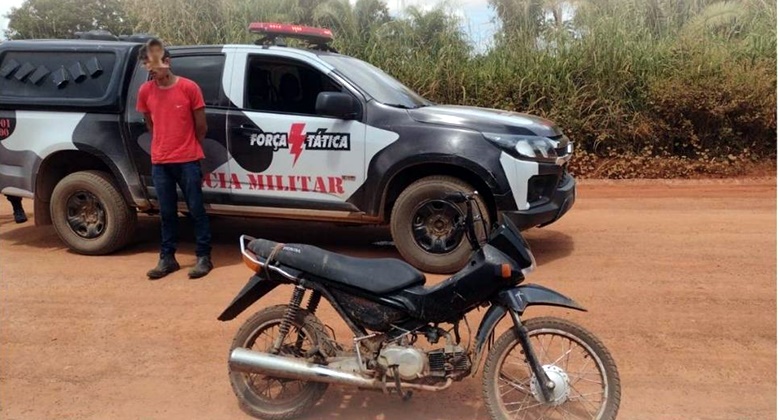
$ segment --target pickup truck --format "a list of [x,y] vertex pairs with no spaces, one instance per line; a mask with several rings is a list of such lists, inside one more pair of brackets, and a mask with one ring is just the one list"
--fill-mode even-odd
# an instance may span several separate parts
[[[505,216],[522,230],[555,222],[571,208],[575,199],[575,179],[565,170],[574,148],[558,126],[542,118],[516,112],[432,103],[370,63],[335,52],[327,43],[333,38],[329,30],[285,25],[254,24],[249,28],[265,37],[252,45],[170,46],[172,72],[195,81],[203,92],[209,129],[203,145],[207,157],[202,161],[204,198],[209,214],[306,220],[369,225],[388,225],[400,256],[418,269],[433,273],[452,273],[466,264],[471,251],[459,225],[463,209],[442,199],[448,191],[477,192],[488,225]],[[157,202],[151,175],[150,138],[142,115],[135,110],[138,89],[149,77],[136,58],[144,38],[96,37],[89,39],[7,41],[0,44],[0,193],[34,199],[35,225],[52,224],[62,241],[75,252],[92,255],[107,254],[122,248],[132,237],[139,213],[155,214]],[[286,46],[283,37],[306,38],[305,46]]]

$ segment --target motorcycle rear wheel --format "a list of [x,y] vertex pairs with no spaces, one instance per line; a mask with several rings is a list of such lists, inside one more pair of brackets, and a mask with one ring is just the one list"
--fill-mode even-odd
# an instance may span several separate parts
[[[230,382],[242,410],[254,417],[271,420],[286,420],[301,416],[314,406],[328,388],[328,383],[282,379],[258,374],[233,371],[229,369]],[[279,328],[288,305],[277,305],[265,309],[255,314],[244,323],[235,336],[230,351],[239,347],[262,352],[270,352],[274,339],[279,335]],[[284,341],[279,355],[298,357],[318,345],[318,332],[325,331],[321,323],[314,315],[304,310],[298,310],[291,328]],[[299,349],[296,345],[299,331],[303,332],[303,343]]]
[[620,380],[616,365],[607,349],[596,336],[573,322],[545,316],[524,321],[534,352],[551,380],[555,383],[552,402],[544,402],[541,391],[526,359],[514,328],[502,334],[490,351],[483,372],[483,396],[490,416],[492,420],[521,419],[588,419],[611,420],[616,419],[621,397]]

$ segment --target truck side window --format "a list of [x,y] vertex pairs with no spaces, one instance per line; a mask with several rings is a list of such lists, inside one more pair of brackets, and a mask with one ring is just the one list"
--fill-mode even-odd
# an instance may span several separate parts
[[139,89],[143,83],[150,79],[148,71],[139,65],[135,68],[128,91],[127,110],[126,108],[128,122],[133,123],[143,123],[143,115],[136,110]]
[[244,108],[253,111],[316,115],[315,106],[318,93],[326,91],[342,91],[341,87],[336,84],[326,75],[321,72],[302,63],[278,58],[257,56],[251,56],[248,61],[247,68],[244,101]]
[[226,106],[225,96],[222,91],[222,78],[225,59],[225,55],[187,55],[183,56],[173,56],[171,59],[171,68],[174,73],[178,75],[194,81],[201,88],[206,106],[213,107]]
[[77,100],[84,104],[95,102],[112,94],[112,82],[117,83],[114,70],[119,53],[110,51],[58,51],[54,52],[40,51],[21,51],[7,50],[0,57],[0,96],[5,98],[4,103],[17,103],[17,99],[34,99],[37,104],[56,104],[64,100]]

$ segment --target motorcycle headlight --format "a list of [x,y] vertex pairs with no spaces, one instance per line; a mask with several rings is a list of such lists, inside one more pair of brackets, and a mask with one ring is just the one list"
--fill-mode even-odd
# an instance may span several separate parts
[[508,153],[513,156],[522,159],[529,159],[543,161],[555,162],[559,157],[556,150],[558,143],[554,140],[545,137],[525,135],[499,134],[483,133],[484,137],[495,144]]

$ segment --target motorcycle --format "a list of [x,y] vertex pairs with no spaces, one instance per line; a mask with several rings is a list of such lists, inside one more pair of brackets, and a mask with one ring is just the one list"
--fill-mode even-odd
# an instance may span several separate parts
[[[255,273],[218,319],[228,322],[281,284],[294,286],[289,304],[266,307],[249,318],[236,333],[228,355],[229,380],[242,409],[251,416],[274,420],[290,419],[308,412],[332,384],[395,394],[408,401],[414,391],[441,391],[470,376],[476,376],[483,359],[482,382],[484,402],[491,419],[548,418],[616,419],[621,397],[619,373],[610,352],[595,335],[571,321],[552,317],[521,319],[527,307],[542,305],[585,311],[577,302],[555,291],[536,284],[521,284],[537,265],[526,240],[508,218],[488,229],[474,194],[444,193],[441,202],[459,208],[458,228],[463,230],[474,252],[467,265],[451,277],[435,286],[425,286],[425,275],[397,258],[363,259],[332,253],[307,244],[284,244],[242,235],[239,241],[244,263]],[[323,296],[345,322],[354,336],[350,342],[338,342],[334,330],[317,318],[316,312]],[[473,338],[466,314],[480,308],[487,308]],[[495,340],[495,328],[508,313],[513,325]],[[464,340],[459,326],[464,323],[469,336]],[[309,296],[305,307],[302,302],[308,290]]]

